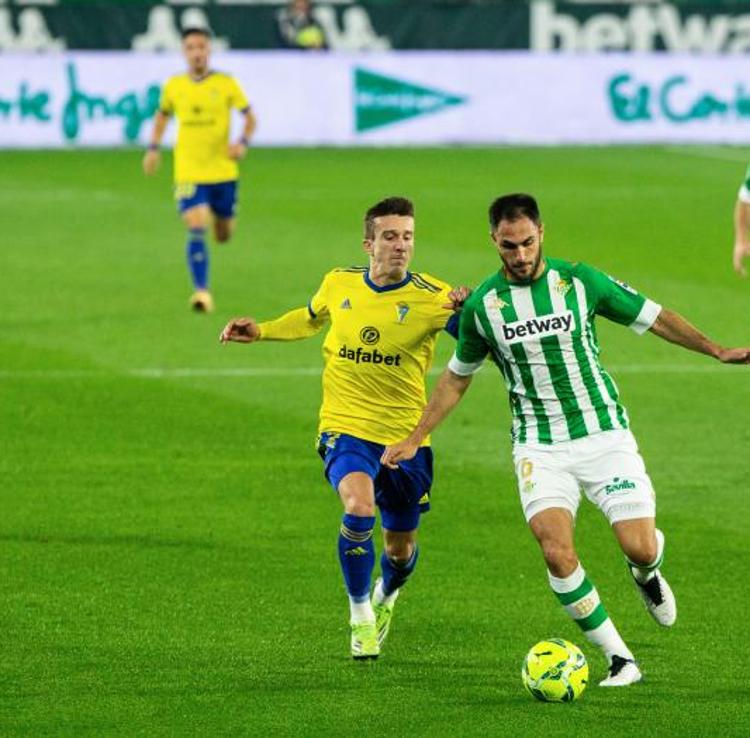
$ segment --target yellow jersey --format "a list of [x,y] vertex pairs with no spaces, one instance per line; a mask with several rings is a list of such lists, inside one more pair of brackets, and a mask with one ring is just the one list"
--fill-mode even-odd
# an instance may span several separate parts
[[165,114],[176,116],[178,123],[177,139],[174,149],[174,179],[177,184],[206,184],[236,180],[239,174],[238,163],[229,158],[227,151],[229,140],[232,109],[243,110],[250,106],[238,82],[231,76],[218,72],[212,72],[197,81],[186,73],[169,78],[162,89],[159,109]]
[[[326,324],[330,326],[323,345],[323,399],[320,411],[319,432],[339,432],[382,444],[394,443],[408,435],[416,425],[426,404],[425,376],[432,363],[438,333],[445,327],[453,313],[443,306],[448,302],[449,285],[426,274],[409,273],[401,283],[380,287],[370,281],[367,267],[335,269],[328,273],[306,309],[294,310],[276,320],[259,324],[261,340],[291,340],[313,335]],[[422,445],[430,445],[428,437]]]

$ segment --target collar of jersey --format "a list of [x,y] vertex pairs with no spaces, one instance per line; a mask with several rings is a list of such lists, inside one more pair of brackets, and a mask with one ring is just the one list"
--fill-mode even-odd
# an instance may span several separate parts
[[374,283],[369,277],[369,271],[365,271],[363,275],[365,283],[375,292],[385,292],[398,289],[404,286],[410,282],[412,278],[411,272],[407,271],[406,276],[403,280],[397,283],[383,286],[380,286]]
[[203,82],[215,74],[214,70],[208,70],[205,75],[198,79],[194,78],[188,71],[188,76],[191,82],[198,84]]

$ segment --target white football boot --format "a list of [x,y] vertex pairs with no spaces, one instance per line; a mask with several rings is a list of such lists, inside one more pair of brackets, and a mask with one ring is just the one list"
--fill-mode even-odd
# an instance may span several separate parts
[[[649,574],[647,580],[643,581],[638,569],[629,563],[629,569],[635,584],[648,611],[657,623],[665,627],[670,627],[675,623],[677,615],[676,601],[671,589],[658,568]],[[664,535],[658,528],[655,532],[660,553],[660,559],[663,554],[664,546]]]
[[634,582],[648,611],[657,623],[665,627],[670,627],[675,623],[677,615],[676,600],[669,585],[657,568],[646,582],[642,583],[633,577]]
[[641,681],[642,675],[635,661],[613,654],[610,664],[607,677],[598,684],[602,687],[623,687]]

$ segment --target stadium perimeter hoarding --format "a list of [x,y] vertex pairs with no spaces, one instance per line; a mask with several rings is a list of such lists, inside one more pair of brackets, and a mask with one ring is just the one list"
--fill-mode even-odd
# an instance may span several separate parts
[[[257,145],[583,144],[590,143],[750,143],[750,62],[728,57],[637,55],[560,56],[510,52],[442,53],[401,52],[337,56],[276,52],[229,52],[215,56],[216,67],[231,72],[243,83],[259,119]],[[111,51],[37,56],[4,56],[4,74],[0,80],[0,147],[111,146],[146,143],[162,80],[184,66],[179,55],[137,55]]]
[[[750,0],[626,0],[601,2],[554,0],[495,0],[479,3],[454,2],[442,0],[317,0],[312,12],[324,31],[329,47],[334,51],[472,49],[555,51],[571,53],[611,51],[744,54],[750,50]],[[277,13],[287,0],[55,0],[0,0],[0,52],[32,51],[40,53],[64,50],[106,50],[163,51],[180,50],[180,29],[190,26],[209,27],[215,32],[215,49],[277,49],[283,45],[277,26]]]

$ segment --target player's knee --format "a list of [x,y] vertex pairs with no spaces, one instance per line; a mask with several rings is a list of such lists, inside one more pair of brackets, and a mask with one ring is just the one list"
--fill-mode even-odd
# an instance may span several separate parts
[[540,542],[544,558],[548,568],[554,576],[565,577],[574,571],[578,563],[576,554],[571,545],[557,541],[548,539]]
[[641,538],[633,542],[629,542],[623,546],[624,553],[631,562],[638,565],[648,566],[654,562],[658,555],[658,546],[655,536]]
[[344,497],[344,508],[346,513],[360,517],[371,517],[375,515],[375,506],[373,502],[354,497]]
[[231,238],[232,234],[230,230],[218,229],[215,233],[215,238],[217,242],[223,243],[229,241]]

